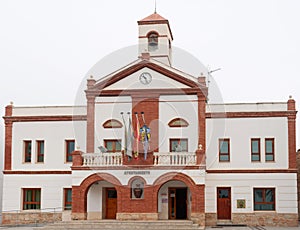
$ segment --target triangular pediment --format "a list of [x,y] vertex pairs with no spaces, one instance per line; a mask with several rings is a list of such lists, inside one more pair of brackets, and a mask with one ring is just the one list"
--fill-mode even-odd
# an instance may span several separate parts
[[[91,90],[95,91],[110,90],[132,90],[155,89],[180,89],[199,88],[199,83],[197,82],[197,78],[194,77],[157,61],[145,60],[140,60],[113,73],[105,77],[98,80]],[[146,82],[141,79],[143,73],[150,74],[150,82]]]

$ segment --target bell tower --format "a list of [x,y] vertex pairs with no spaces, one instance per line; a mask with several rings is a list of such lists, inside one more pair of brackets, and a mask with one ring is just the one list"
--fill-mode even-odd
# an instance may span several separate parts
[[173,38],[170,26],[168,20],[162,17],[162,16],[155,12],[155,13],[150,15],[142,20],[138,21],[139,31],[139,55],[141,56],[142,53],[149,53],[151,58],[153,58],[170,66],[172,65],[172,44]]

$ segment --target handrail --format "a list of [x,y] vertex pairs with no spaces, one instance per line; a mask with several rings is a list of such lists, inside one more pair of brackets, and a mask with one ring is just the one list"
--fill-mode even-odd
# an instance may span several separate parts
[[154,165],[157,166],[161,165],[168,166],[183,166],[196,165],[197,159],[196,153],[194,152],[156,152],[153,154],[154,158]]

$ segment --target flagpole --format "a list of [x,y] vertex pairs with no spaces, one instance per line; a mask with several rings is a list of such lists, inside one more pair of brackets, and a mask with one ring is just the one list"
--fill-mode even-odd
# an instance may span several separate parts
[[144,112],[141,112],[144,125],[146,124],[144,116]]
[[140,124],[139,126],[138,112],[135,112],[136,120],[136,155],[135,153],[136,157],[137,158],[138,158],[139,152],[139,132],[140,126],[139,128]]

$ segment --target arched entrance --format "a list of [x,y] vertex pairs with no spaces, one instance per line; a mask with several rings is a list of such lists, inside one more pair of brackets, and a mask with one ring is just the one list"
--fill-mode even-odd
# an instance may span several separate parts
[[158,193],[158,207],[159,219],[166,219],[175,220],[186,219],[190,219],[191,207],[190,203],[191,199],[190,190],[184,182],[176,180],[171,180],[162,185]]
[[204,227],[205,223],[205,184],[197,184],[187,175],[183,173],[172,172],[163,175],[158,178],[154,183],[155,188],[154,192],[157,196],[156,195],[157,203],[157,208],[159,219],[189,219],[198,224]]
[[100,219],[115,219],[118,211],[118,194],[120,194],[120,188],[121,184],[118,179],[113,176],[109,174],[103,173],[98,173],[90,176],[83,180],[80,186],[72,186],[72,198],[73,202],[72,209],[72,219],[84,220],[87,219],[93,220]]

